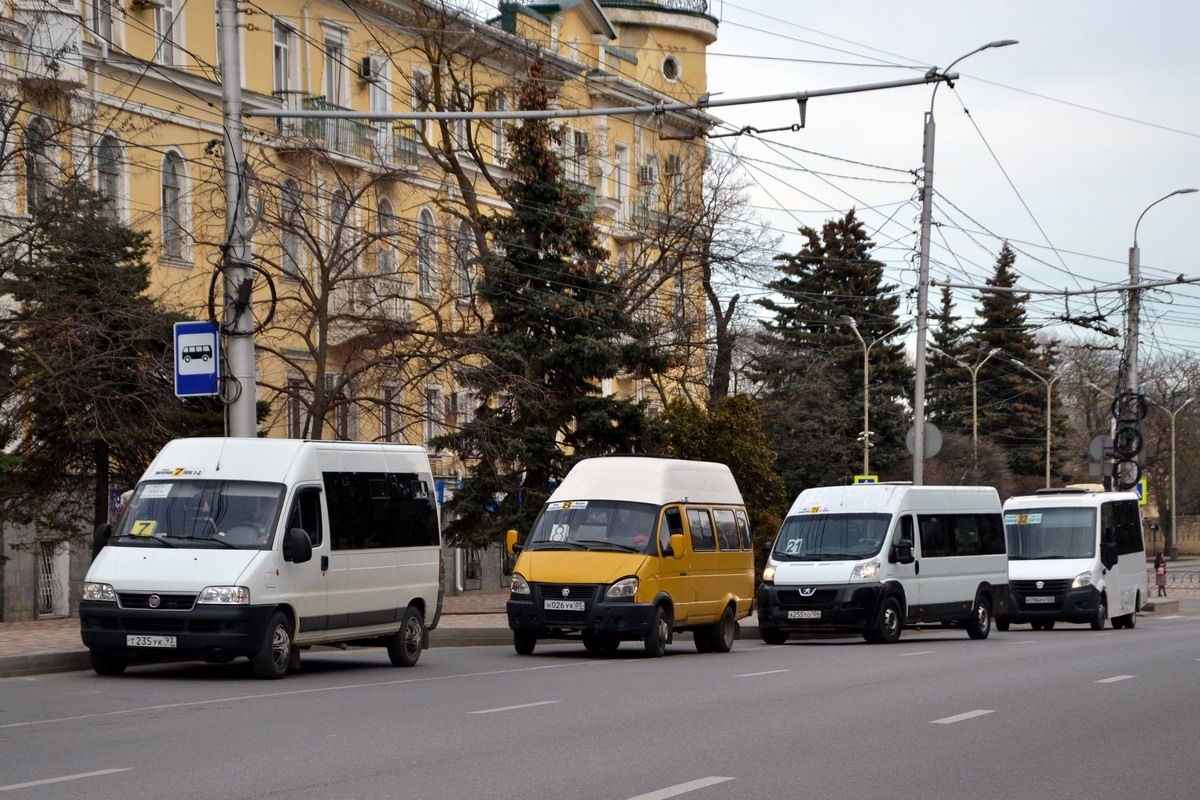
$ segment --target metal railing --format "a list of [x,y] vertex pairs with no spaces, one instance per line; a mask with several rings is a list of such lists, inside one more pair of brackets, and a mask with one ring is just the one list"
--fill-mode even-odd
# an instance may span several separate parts
[[612,7],[644,8],[658,6],[664,8],[703,14],[709,14],[709,0],[601,0],[600,5]]
[[[289,119],[280,117],[277,124],[277,131],[282,136],[303,136],[330,150],[363,159],[370,159],[376,149],[375,144],[378,140],[379,131],[376,127],[361,121],[345,119]],[[327,111],[351,110],[327,102],[325,96],[315,96],[300,92],[287,91],[274,93],[283,101],[285,109]]]
[[[1166,588],[1169,598],[1173,590],[1200,590],[1200,571],[1192,570],[1174,570],[1168,565],[1166,575]],[[1153,568],[1147,568],[1147,579],[1148,593],[1152,600],[1157,593],[1156,575]]]

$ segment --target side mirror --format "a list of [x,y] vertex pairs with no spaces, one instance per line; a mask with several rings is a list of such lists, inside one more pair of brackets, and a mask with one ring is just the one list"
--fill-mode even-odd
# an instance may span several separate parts
[[1150,523],[1150,529],[1155,532],[1159,531],[1160,527],[1158,523],[1157,522],[1154,522]]
[[889,562],[894,563],[907,564],[912,563],[916,560],[913,555],[913,542],[909,539],[898,539],[892,546],[889,555]]
[[676,559],[681,559],[684,554],[684,535],[679,533],[675,533],[670,535],[669,539],[670,543],[671,555]]
[[508,530],[506,533],[506,550],[509,556],[515,555],[520,552],[521,546],[517,544],[518,531],[514,530]]
[[110,523],[104,522],[97,526],[94,531],[92,543],[92,555],[93,559],[97,556],[100,551],[106,544],[112,533],[112,527]]
[[1101,560],[1104,567],[1110,570],[1117,562],[1117,549],[1115,543],[1106,542],[1101,543]]
[[769,560],[773,549],[773,542],[767,542],[762,545],[761,549],[764,560]]
[[299,564],[312,560],[312,544],[306,531],[300,528],[291,528],[287,532],[283,542],[283,560]]

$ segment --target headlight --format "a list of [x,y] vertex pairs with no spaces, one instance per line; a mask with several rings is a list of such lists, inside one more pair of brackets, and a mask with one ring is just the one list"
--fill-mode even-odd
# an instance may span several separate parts
[[618,581],[611,585],[606,592],[606,599],[629,598],[635,597],[638,589],[638,577],[630,577]]
[[762,582],[768,584],[772,583],[776,574],[776,565],[769,564],[763,569]]
[[852,571],[850,576],[850,580],[867,580],[875,577],[880,567],[880,561],[876,559],[870,561],[857,564]]
[[85,582],[83,586],[82,600],[115,602],[117,598],[116,593],[112,586],[105,583]]
[[211,586],[203,589],[198,596],[197,604],[235,604],[242,605],[250,603],[250,592],[247,587],[237,586]]
[[1080,574],[1075,577],[1072,583],[1072,589],[1077,589],[1092,585],[1092,573],[1089,571]]
[[531,591],[528,583],[524,577],[518,573],[514,573],[511,579],[510,590],[513,595],[530,595]]

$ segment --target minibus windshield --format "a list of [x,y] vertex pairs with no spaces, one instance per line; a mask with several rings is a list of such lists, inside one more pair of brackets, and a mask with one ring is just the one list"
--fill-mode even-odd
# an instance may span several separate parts
[[284,491],[282,484],[241,481],[190,480],[140,482],[121,519],[115,536],[109,543],[120,546],[154,546],[247,549],[264,549],[270,546]]
[[1095,508],[1068,508],[1007,509],[1004,513],[1004,521],[1007,535],[1010,560],[1075,559],[1089,559],[1094,557],[1097,537]]
[[777,538],[772,556],[775,560],[796,561],[849,560],[866,558],[879,554],[892,517],[888,514],[811,514],[786,518]]
[[634,553],[652,553],[656,537],[657,507],[650,504],[605,500],[579,500],[548,503],[542,511],[524,545],[525,550],[603,550]]

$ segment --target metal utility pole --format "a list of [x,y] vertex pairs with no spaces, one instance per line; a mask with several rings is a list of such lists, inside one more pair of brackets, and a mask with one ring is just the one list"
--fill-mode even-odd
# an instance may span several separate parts
[[[1123,367],[1125,374],[1125,391],[1135,396],[1140,395],[1140,388],[1138,372],[1139,327],[1140,305],[1140,252],[1137,240],[1137,231],[1144,216],[1154,206],[1175,195],[1195,193],[1198,189],[1188,188],[1173,191],[1153,202],[1142,211],[1135,223],[1132,246],[1129,251],[1129,272],[1130,278],[1127,302],[1127,316],[1126,345]],[[1124,473],[1120,477],[1123,484],[1132,485],[1137,482],[1136,470],[1130,466],[1124,468]]]
[[[920,222],[920,249],[919,262],[915,367],[913,446],[913,485],[923,485],[923,464],[925,456],[925,403],[930,244],[932,216],[934,147],[935,137],[934,104],[937,89],[940,83],[936,83],[924,124],[922,203]],[[997,40],[984,45],[956,59],[945,69],[946,74],[958,62],[982,50],[1017,44],[1017,40]],[[929,74],[937,74],[936,68]]]
[[246,208],[248,187],[244,172],[241,61],[238,32],[237,0],[218,0],[218,34],[219,62],[223,101],[223,145],[226,203],[225,227],[227,248],[222,254],[224,306],[222,327],[227,335],[226,352],[226,381],[222,394],[226,398],[229,391],[225,386],[232,386],[233,399],[227,402],[227,428],[229,435],[237,437],[254,437],[257,429],[256,410],[255,359],[249,271],[243,267],[249,256]]

